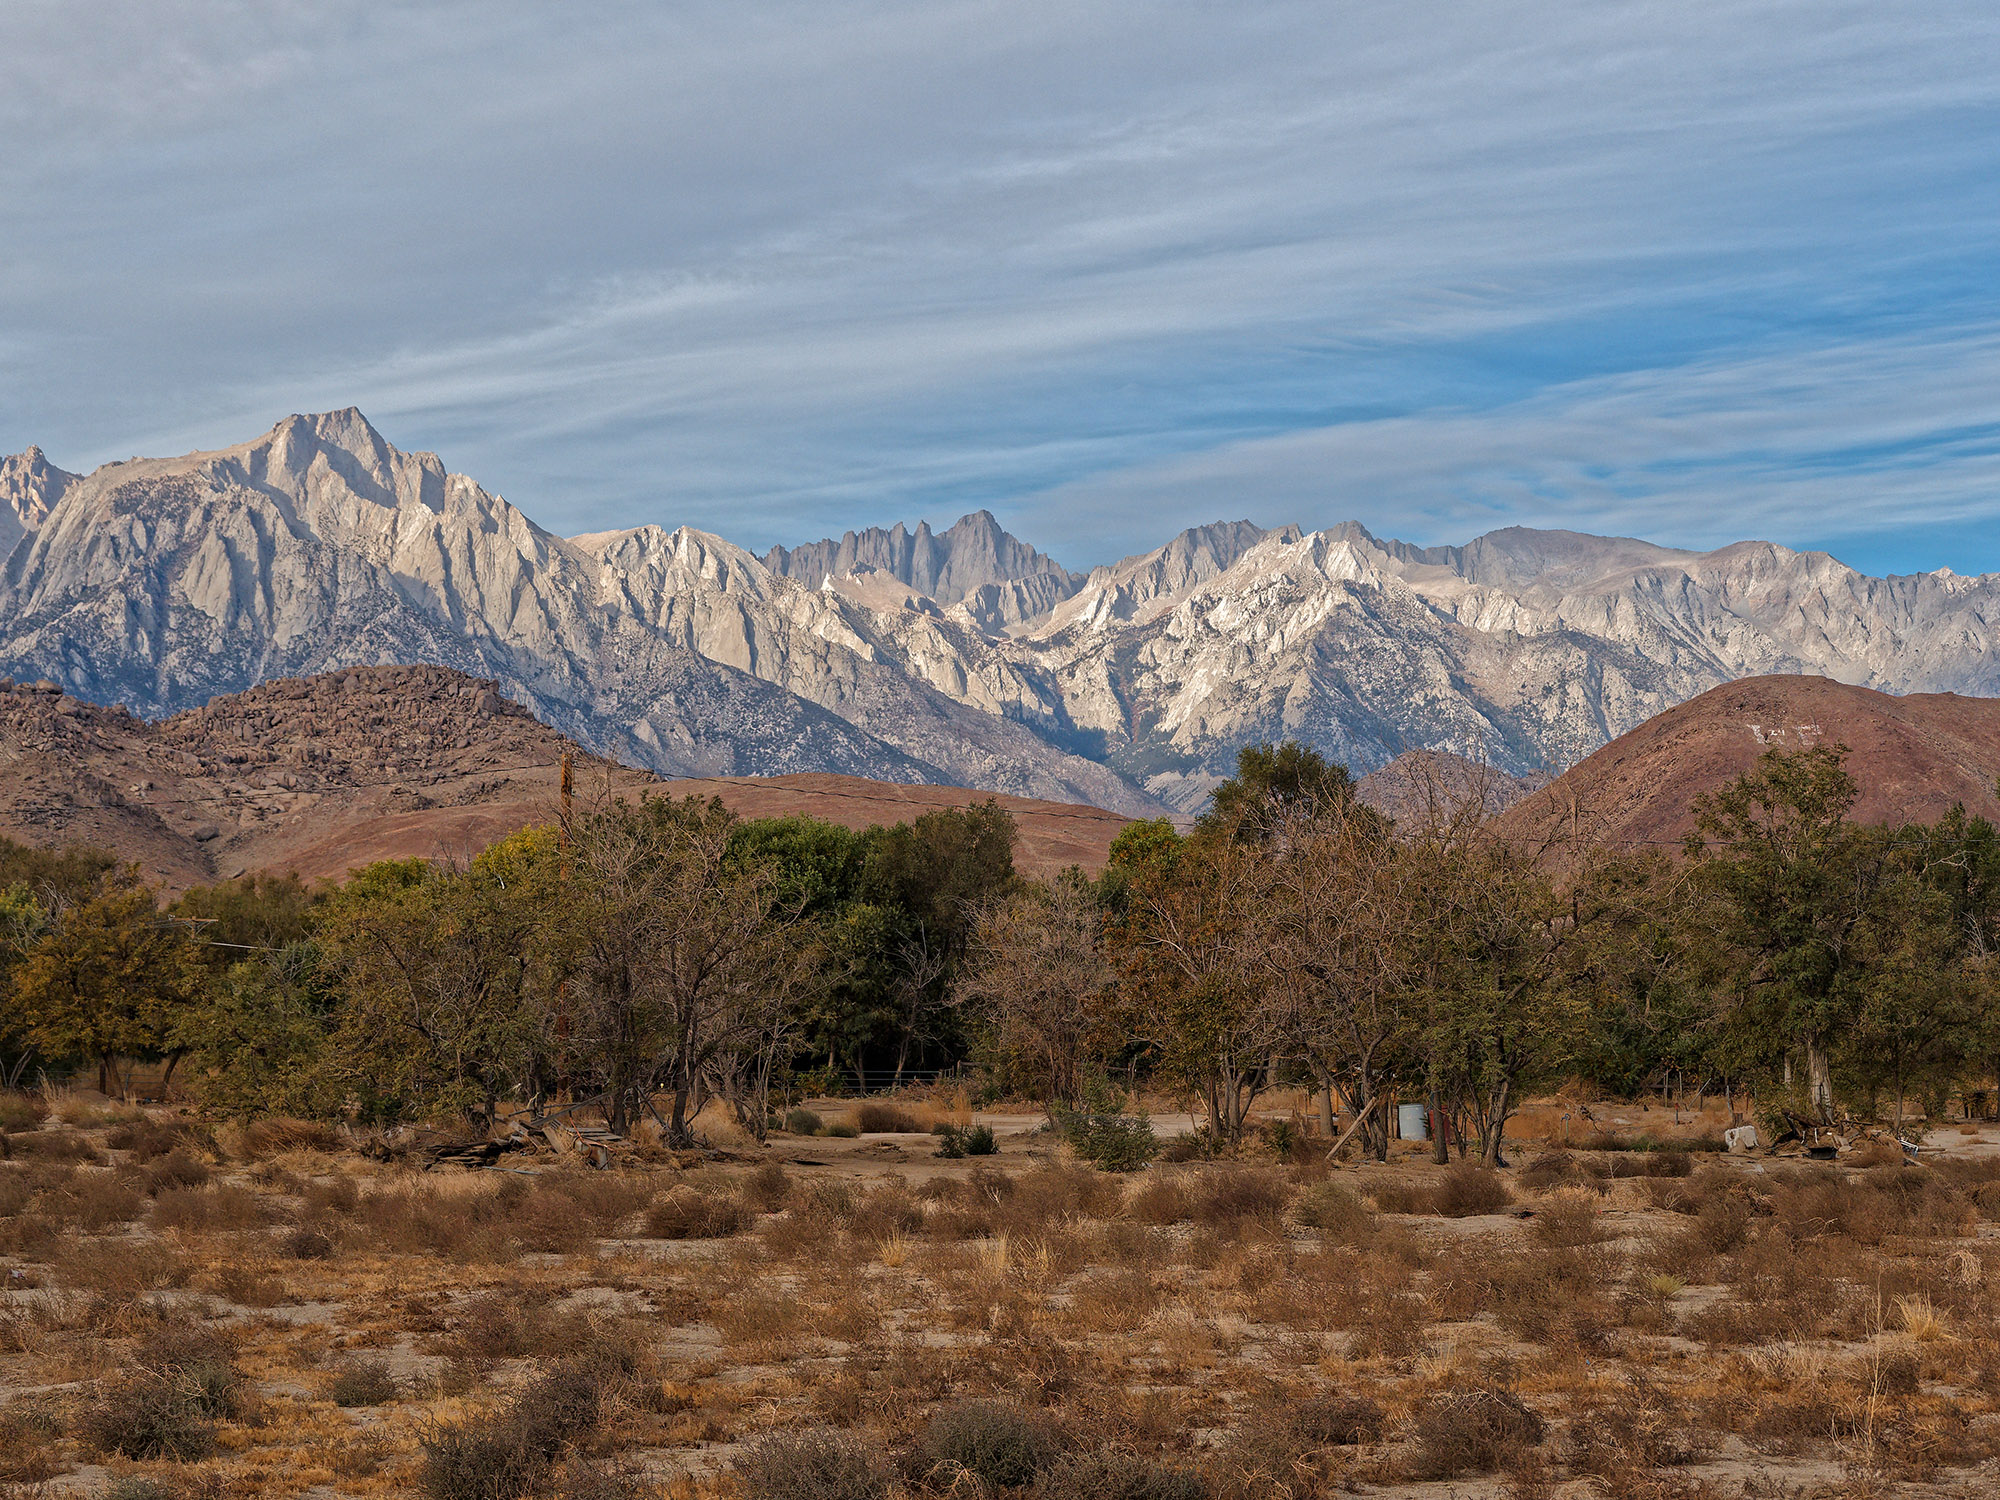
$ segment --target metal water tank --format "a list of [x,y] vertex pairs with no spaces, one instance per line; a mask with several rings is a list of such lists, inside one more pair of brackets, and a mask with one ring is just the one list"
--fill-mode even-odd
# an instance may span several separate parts
[[1397,1109],[1399,1138],[1412,1141],[1424,1141],[1429,1139],[1427,1124],[1427,1107],[1419,1103],[1401,1103]]

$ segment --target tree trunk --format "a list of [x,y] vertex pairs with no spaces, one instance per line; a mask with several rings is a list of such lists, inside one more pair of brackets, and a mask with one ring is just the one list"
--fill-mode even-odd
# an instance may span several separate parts
[[1832,1106],[1830,1064],[1821,1039],[1816,1035],[1807,1037],[1805,1044],[1810,1104],[1823,1122],[1831,1118]]
[[1448,1133],[1437,1090],[1433,1087],[1427,1094],[1426,1115],[1432,1139],[1432,1162],[1437,1165],[1447,1165],[1450,1160]]
[[100,1055],[100,1066],[98,1088],[99,1092],[106,1097],[110,1097],[110,1081],[112,1069],[112,1062],[110,1054],[106,1053]]
[[1503,1079],[1494,1101],[1484,1154],[1484,1164],[1490,1168],[1497,1168],[1504,1165],[1501,1148],[1511,1092],[1511,1078]]

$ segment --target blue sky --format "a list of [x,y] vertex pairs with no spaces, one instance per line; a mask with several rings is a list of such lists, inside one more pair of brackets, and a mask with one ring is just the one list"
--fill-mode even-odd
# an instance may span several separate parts
[[1569,526],[1701,547],[1750,536],[1824,548],[1866,570],[2000,570],[2000,11],[1986,3],[1240,5],[1039,3],[376,4],[17,0],[0,10],[0,450],[39,443],[67,467],[242,441],[288,412],[357,404],[400,446],[432,449],[559,532],[685,521],[754,546],[988,506],[1021,535],[1079,567],[1154,545],[1179,526],[1226,517],[1317,526],[1348,518],[1417,542],[1457,541],[1502,524]]

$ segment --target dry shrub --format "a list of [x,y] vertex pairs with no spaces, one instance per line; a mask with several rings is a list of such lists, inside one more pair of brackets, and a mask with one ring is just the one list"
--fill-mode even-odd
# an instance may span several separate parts
[[1838,1235],[1864,1245],[1877,1245],[1890,1235],[1918,1237],[1953,1237],[1969,1231],[1977,1215],[1970,1197],[1936,1173],[1918,1166],[1887,1166],[1873,1169],[1852,1179],[1829,1167],[1801,1169],[1775,1175],[1770,1192],[1775,1230],[1798,1244]]
[[915,1482],[946,1492],[963,1485],[967,1476],[985,1486],[1015,1488],[1029,1485],[1059,1457],[1062,1445],[1049,1420],[1012,1403],[986,1400],[959,1400],[940,1408],[920,1431],[909,1457],[909,1471]]
[[172,1188],[162,1191],[153,1204],[152,1221],[157,1229],[197,1233],[237,1231],[266,1227],[270,1219],[266,1206],[258,1196],[246,1189],[228,1184],[196,1188]]
[[1427,1214],[1433,1211],[1435,1199],[1430,1188],[1425,1185],[1398,1181],[1371,1183],[1366,1190],[1377,1211],[1384,1214],[1407,1215]]
[[706,1193],[688,1186],[675,1186],[654,1200],[646,1211],[643,1233],[649,1238],[671,1240],[720,1238],[734,1235],[750,1225],[755,1216],[739,1198],[719,1193]]
[[332,1127],[322,1122],[279,1117],[252,1122],[240,1132],[238,1146],[244,1160],[255,1161],[290,1151],[336,1152],[342,1149],[341,1138]]
[[1380,1438],[1385,1418],[1380,1406],[1362,1398],[1328,1395],[1299,1398],[1298,1393],[1273,1390],[1249,1407],[1215,1465],[1222,1493],[1231,1500],[1262,1500],[1266,1497],[1302,1500],[1338,1492],[1346,1461],[1338,1450]]
[[51,1128],[7,1137],[8,1150],[12,1156],[105,1165],[107,1160],[87,1136],[73,1129]]
[[590,1329],[579,1318],[554,1316],[543,1299],[536,1296],[490,1292],[468,1299],[455,1316],[449,1348],[474,1359],[552,1357],[568,1354],[591,1339]]
[[346,1217],[354,1215],[360,1206],[360,1195],[358,1185],[352,1177],[337,1175],[326,1180],[309,1182],[301,1190],[304,1211],[313,1215]]
[[1281,1174],[1267,1169],[1237,1168],[1203,1172],[1195,1182],[1189,1213],[1194,1222],[1213,1230],[1240,1228],[1251,1222],[1274,1226],[1281,1220],[1291,1197],[1290,1186]]
[[1410,1461],[1414,1477],[1430,1480],[1454,1479],[1470,1473],[1491,1473],[1542,1442],[1546,1427],[1542,1419],[1511,1391],[1489,1388],[1448,1393],[1431,1398],[1416,1414],[1411,1428],[1417,1445]]
[[256,1308],[269,1308],[284,1302],[289,1294],[283,1282],[252,1265],[233,1260],[207,1275],[197,1283],[201,1289],[238,1306]]
[[1370,1238],[1377,1228],[1376,1215],[1358,1195],[1338,1182],[1326,1181],[1309,1187],[1294,1206],[1293,1215],[1302,1226],[1318,1231],[1333,1243],[1358,1244]]
[[289,1231],[280,1242],[281,1251],[289,1258],[304,1261],[326,1260],[333,1257],[339,1247],[334,1238],[322,1230],[301,1226]]
[[62,1245],[55,1258],[55,1272],[64,1286],[114,1295],[131,1295],[168,1287],[186,1286],[192,1271],[184,1257],[167,1244],[108,1238],[73,1241]]
[[1377,1441],[1381,1438],[1386,1415],[1378,1404],[1364,1397],[1335,1394],[1308,1397],[1291,1403],[1289,1423],[1292,1431],[1302,1439],[1321,1446],[1348,1446]]
[[1059,1458],[1045,1472],[1036,1490],[1039,1500],[1204,1500],[1210,1491],[1199,1475],[1111,1447]]
[[1579,1156],[1567,1150],[1558,1150],[1540,1154],[1516,1175],[1520,1185],[1534,1192],[1545,1192],[1552,1188],[1565,1185],[1590,1187],[1600,1192],[1609,1191],[1609,1173],[1594,1160]]
[[925,1227],[926,1217],[920,1202],[903,1185],[895,1184],[880,1189],[860,1199],[855,1205],[846,1225],[859,1241],[873,1246],[896,1236],[912,1234]]
[[792,1191],[792,1182],[782,1165],[775,1161],[766,1161],[745,1176],[742,1186],[745,1199],[763,1212],[778,1212],[785,1208]]
[[241,1410],[242,1390],[227,1341],[211,1329],[175,1321],[150,1332],[134,1351],[136,1374],[100,1388],[85,1413],[82,1425],[86,1441],[99,1452],[143,1459],[163,1458],[188,1461],[207,1456],[215,1447],[216,1419],[237,1417]]
[[1415,1358],[1430,1354],[1430,1310],[1422,1297],[1410,1292],[1375,1291],[1361,1297],[1351,1309],[1347,1356],[1352,1359],[1379,1358],[1398,1360]]
[[214,1153],[218,1150],[212,1133],[206,1128],[191,1122],[161,1120],[144,1117],[114,1127],[107,1135],[106,1144],[113,1149],[129,1152],[136,1163],[145,1163],[177,1151],[185,1153],[191,1148]]
[[421,1435],[423,1457],[418,1476],[419,1489],[430,1500],[480,1500],[546,1491],[557,1461],[600,1429],[611,1401],[630,1376],[623,1365],[600,1357],[565,1361],[529,1383],[502,1411],[492,1416],[433,1426]]
[[213,1175],[209,1167],[177,1146],[153,1160],[144,1171],[145,1191],[155,1197],[171,1189],[197,1187],[207,1184]]
[[1598,1226],[1599,1208],[1596,1195],[1588,1188],[1566,1187],[1555,1191],[1542,1200],[1530,1225],[1535,1238],[1545,1245],[1560,1247],[1575,1247],[1596,1243],[1600,1237]]
[[1465,1217],[1494,1213],[1512,1204],[1514,1197],[1495,1171],[1469,1162],[1461,1162],[1453,1165],[1443,1173],[1433,1190],[1433,1211],[1445,1217]]
[[0,1408],[0,1484],[36,1484],[54,1477],[62,1468],[57,1459],[58,1442],[64,1425],[52,1410],[23,1402]]
[[566,1171],[543,1176],[537,1180],[527,1203],[532,1207],[539,1199],[578,1218],[590,1233],[600,1236],[614,1235],[622,1225],[647,1204],[653,1190],[647,1179],[612,1172]]
[[364,1358],[349,1364],[335,1375],[328,1388],[328,1399],[343,1408],[386,1406],[400,1398],[400,1386],[384,1361]]
[[1051,1223],[1072,1218],[1107,1218],[1118,1212],[1123,1202],[1122,1188],[1116,1178],[1074,1163],[1050,1162],[1009,1180],[996,1170],[987,1176],[973,1175],[981,1191],[992,1191],[995,1177],[1010,1183],[996,1204],[1004,1231],[1019,1236],[1039,1233]]
[[1848,1157],[1848,1165],[1857,1168],[1867,1168],[1900,1165],[1904,1158],[1904,1152],[1897,1142],[1885,1137],[1862,1142]]
[[108,1173],[88,1172],[74,1176],[67,1190],[59,1199],[62,1217],[86,1233],[95,1233],[132,1222],[144,1211],[145,1195],[128,1179]]
[[734,1471],[749,1500],[880,1500],[888,1493],[889,1475],[877,1444],[830,1428],[815,1428],[802,1431],[769,1434],[753,1443],[735,1460]]
[[47,1116],[47,1106],[39,1097],[13,1090],[0,1090],[0,1132],[24,1132],[37,1128]]
[[379,1188],[361,1197],[354,1215],[373,1248],[389,1253],[430,1254],[457,1261],[508,1259],[515,1253],[515,1243],[509,1231],[510,1219],[530,1193],[525,1179],[506,1174],[491,1192],[443,1193],[430,1183]]
[[862,1133],[926,1133],[929,1127],[902,1106],[877,1102],[859,1104],[854,1119]]
[[1144,1224],[1164,1225],[1187,1221],[1192,1216],[1192,1196],[1188,1181],[1180,1174],[1155,1171],[1144,1175],[1127,1199],[1126,1208],[1131,1217]]
[[1699,1463],[1712,1456],[1720,1442],[1714,1433],[1692,1422],[1684,1403],[1662,1392],[1640,1375],[1633,1375],[1615,1401],[1604,1409],[1584,1412],[1571,1419],[1562,1447],[1562,1460],[1573,1472],[1615,1481],[1635,1471]]
[[103,1387],[79,1424],[86,1443],[100,1453],[143,1459],[200,1460],[214,1451],[216,1440],[215,1418],[204,1409],[197,1393],[185,1383],[170,1377],[147,1374]]

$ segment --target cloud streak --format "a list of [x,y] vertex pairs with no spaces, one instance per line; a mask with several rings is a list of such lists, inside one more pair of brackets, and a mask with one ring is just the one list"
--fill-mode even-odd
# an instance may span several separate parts
[[430,446],[560,530],[688,520],[758,545],[986,503],[1073,564],[1151,545],[1166,520],[1343,518],[1431,540],[1514,519],[1717,541],[1755,529],[1792,543],[1840,540],[1857,563],[1898,558],[1925,525],[1953,567],[2000,566],[2000,470],[1987,435],[2000,316],[2000,45],[1986,8],[1947,2],[1913,15],[1853,4],[1505,5],[1334,11],[1318,6],[943,4],[601,6],[232,4],[94,12],[36,3],[0,15],[0,43],[28,82],[0,102],[0,447],[37,441],[71,463],[236,441],[287,411],[358,403],[405,446]]

